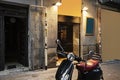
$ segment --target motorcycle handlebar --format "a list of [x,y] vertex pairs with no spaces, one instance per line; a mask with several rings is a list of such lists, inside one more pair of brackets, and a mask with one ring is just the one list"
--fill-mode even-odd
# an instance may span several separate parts
[[67,56],[67,54],[63,52],[58,52],[57,54],[59,58],[66,58]]
[[60,52],[64,52],[64,50],[62,46],[61,47],[61,43],[59,39],[57,39],[56,42],[61,49],[62,51]]
[[82,58],[75,55],[75,60],[79,62],[82,61]]
[[[57,54],[63,56],[63,57],[67,57],[68,54],[66,53],[65,52],[62,46],[61,47],[61,43],[59,39],[57,39],[56,42],[61,49],[62,51],[59,53]],[[73,56],[75,56],[75,60],[79,62],[79,61],[83,60],[81,58],[75,55]]]

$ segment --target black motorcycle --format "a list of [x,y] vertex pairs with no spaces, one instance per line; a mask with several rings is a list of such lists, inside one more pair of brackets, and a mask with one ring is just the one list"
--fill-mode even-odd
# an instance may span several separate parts
[[72,79],[72,75],[74,67],[74,65],[73,61],[77,60],[76,61],[79,63],[75,64],[76,66],[77,71],[78,69],[78,76],[77,80],[104,80],[103,77],[103,73],[99,65],[99,61],[98,57],[99,58],[98,54],[94,54],[93,50],[92,52],[91,50],[88,55],[91,55],[92,54],[91,58],[88,60],[82,60],[82,59],[71,52],[69,53],[65,53],[65,52],[62,46],[61,45],[60,41],[58,40],[57,39],[57,43],[60,48],[61,48],[61,52],[58,53],[59,56],[64,56],[62,57],[67,58],[61,62],[60,66],[59,66],[55,76],[56,80],[70,80]]

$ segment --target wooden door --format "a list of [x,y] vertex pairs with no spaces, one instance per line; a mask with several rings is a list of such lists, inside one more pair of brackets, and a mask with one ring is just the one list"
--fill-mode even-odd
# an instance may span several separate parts
[[70,24],[64,23],[59,23],[58,30],[58,38],[61,40],[63,48],[65,49],[65,51],[69,52],[73,52],[73,24],[69,23]]
[[4,62],[5,64],[4,59],[4,30],[3,23],[4,25],[3,20],[3,16],[0,16],[0,71],[3,70],[4,70]]

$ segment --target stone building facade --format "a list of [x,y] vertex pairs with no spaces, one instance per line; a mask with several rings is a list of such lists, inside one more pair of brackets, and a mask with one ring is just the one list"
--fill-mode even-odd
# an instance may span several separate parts
[[47,67],[50,63],[49,57],[52,57],[48,54],[55,56],[56,50],[56,46],[55,39],[57,39],[57,7],[52,5],[55,4],[55,3],[60,0],[1,0],[0,3],[0,71],[2,71],[6,69],[16,68],[17,67],[16,64],[19,64],[23,66],[28,68],[29,70],[42,69],[47,69]]

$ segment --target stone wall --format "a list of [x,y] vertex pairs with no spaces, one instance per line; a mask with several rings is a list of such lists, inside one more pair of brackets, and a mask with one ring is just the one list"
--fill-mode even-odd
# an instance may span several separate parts
[[58,21],[57,18],[58,20],[57,16],[58,18],[57,13],[57,9],[58,11],[57,6],[51,6],[53,7],[48,7],[47,10],[47,16],[48,16],[50,17],[47,17],[48,27],[48,38],[47,36],[48,44],[48,55],[47,53],[48,59],[48,67],[55,67],[56,65],[56,59],[55,59],[57,54],[56,51],[56,46],[57,48],[56,42],[57,36],[57,32],[58,24],[57,26]]

